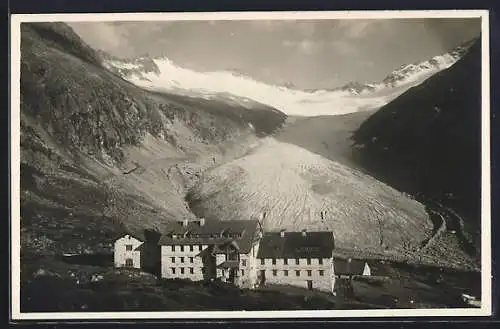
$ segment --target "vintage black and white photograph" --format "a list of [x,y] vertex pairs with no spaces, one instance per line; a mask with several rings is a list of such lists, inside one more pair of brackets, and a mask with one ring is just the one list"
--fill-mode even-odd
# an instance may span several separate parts
[[221,13],[18,15],[12,22],[12,226],[12,311],[18,319],[112,318],[295,317],[487,315],[491,312],[489,157],[488,13],[484,11],[415,12]]

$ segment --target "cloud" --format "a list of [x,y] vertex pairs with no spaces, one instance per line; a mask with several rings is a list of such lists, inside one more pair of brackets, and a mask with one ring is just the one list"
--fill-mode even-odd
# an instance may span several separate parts
[[379,32],[382,30],[385,32],[390,32],[391,21],[385,20],[377,20],[373,19],[371,20],[354,19],[350,20],[339,20],[337,23],[337,28],[340,28],[341,32],[343,36],[352,39],[361,39],[366,37],[373,32]]
[[105,50],[115,49],[124,47],[127,44],[125,31],[119,27],[103,22],[93,22],[89,23],[85,22],[78,22],[76,23],[68,23],[79,36],[83,38],[86,42],[91,44],[95,47]]
[[281,43],[284,47],[293,48],[305,54],[312,54],[323,47],[325,42],[321,41],[316,41],[308,39],[303,39],[301,40],[285,40]]
[[351,42],[350,42],[343,40],[336,40],[331,42],[330,41],[330,45],[333,50],[338,53],[344,55],[351,55],[356,53],[356,49],[355,45]]

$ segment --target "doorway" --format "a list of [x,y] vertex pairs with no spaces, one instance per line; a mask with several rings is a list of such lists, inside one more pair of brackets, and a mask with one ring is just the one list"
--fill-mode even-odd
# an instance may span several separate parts
[[313,284],[312,280],[307,280],[307,286],[308,290],[313,290]]
[[260,281],[261,285],[264,285],[266,280],[265,274],[265,270],[261,270],[260,273]]
[[231,284],[235,284],[236,272],[237,271],[233,268],[230,268],[229,271],[229,281]]

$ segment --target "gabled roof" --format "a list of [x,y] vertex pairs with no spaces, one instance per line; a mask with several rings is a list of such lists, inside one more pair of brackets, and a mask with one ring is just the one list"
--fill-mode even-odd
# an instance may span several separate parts
[[127,230],[129,231],[123,231],[119,233],[115,236],[115,241],[128,235],[142,242],[146,241],[145,240],[144,232],[132,230]]
[[239,266],[239,265],[238,261],[232,260],[227,260],[229,261],[225,261],[217,266],[217,268],[229,269],[230,268],[238,268]]
[[[196,245],[200,244],[217,245],[221,245],[233,241],[239,248],[241,253],[246,253],[250,250],[252,246],[259,227],[257,220],[234,220],[230,221],[210,220],[206,220],[203,226],[198,222],[190,222],[185,226],[178,222],[170,222],[159,241],[159,245]],[[224,232],[229,233],[223,235]]]
[[335,258],[334,261],[334,271],[336,275],[362,275],[363,273],[366,261],[357,259],[351,259],[350,261],[347,259],[339,259]]
[[300,232],[285,232],[283,238],[279,232],[269,232],[264,234],[260,244],[259,251],[257,257],[262,258],[328,258],[332,257],[332,252],[334,248],[334,240],[332,232],[322,231],[324,232],[308,232],[304,235]]

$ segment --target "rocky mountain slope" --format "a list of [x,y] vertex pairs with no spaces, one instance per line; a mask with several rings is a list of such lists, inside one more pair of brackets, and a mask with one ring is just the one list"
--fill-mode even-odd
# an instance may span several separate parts
[[22,36],[21,101],[22,141],[21,170],[23,246],[25,250],[77,252],[109,248],[113,234],[125,228],[161,227],[167,220],[196,216],[215,217],[226,219],[237,217],[248,218],[267,212],[266,228],[334,228],[341,245],[367,248],[408,250],[416,247],[431,233],[432,225],[422,205],[365,175],[303,149],[266,136],[277,132],[287,118],[283,113],[259,103],[226,97],[210,100],[143,90],[129,83],[100,64],[99,53],[92,51],[80,55],[64,49],[89,49],[65,24],[36,24],[23,25]]
[[353,136],[359,151],[360,163],[381,179],[402,190],[436,200],[458,211],[466,220],[466,225],[470,232],[478,233],[480,226],[480,209],[481,103],[481,49],[479,39],[455,65],[433,76],[420,85],[410,89],[392,102],[383,107],[364,122]]
[[268,134],[281,125],[286,115],[269,107],[255,103],[245,107],[228,102],[206,100],[144,91],[124,80],[101,65],[100,54],[89,47],[66,25],[60,23],[31,23],[22,25],[21,41],[21,219],[23,251],[33,251],[40,253],[96,251],[109,249],[113,236],[125,226],[138,228],[155,226],[160,227],[167,220],[193,216],[183,200],[185,185],[199,173],[181,166],[194,162],[200,168],[216,165],[217,161],[237,156],[260,136]]

